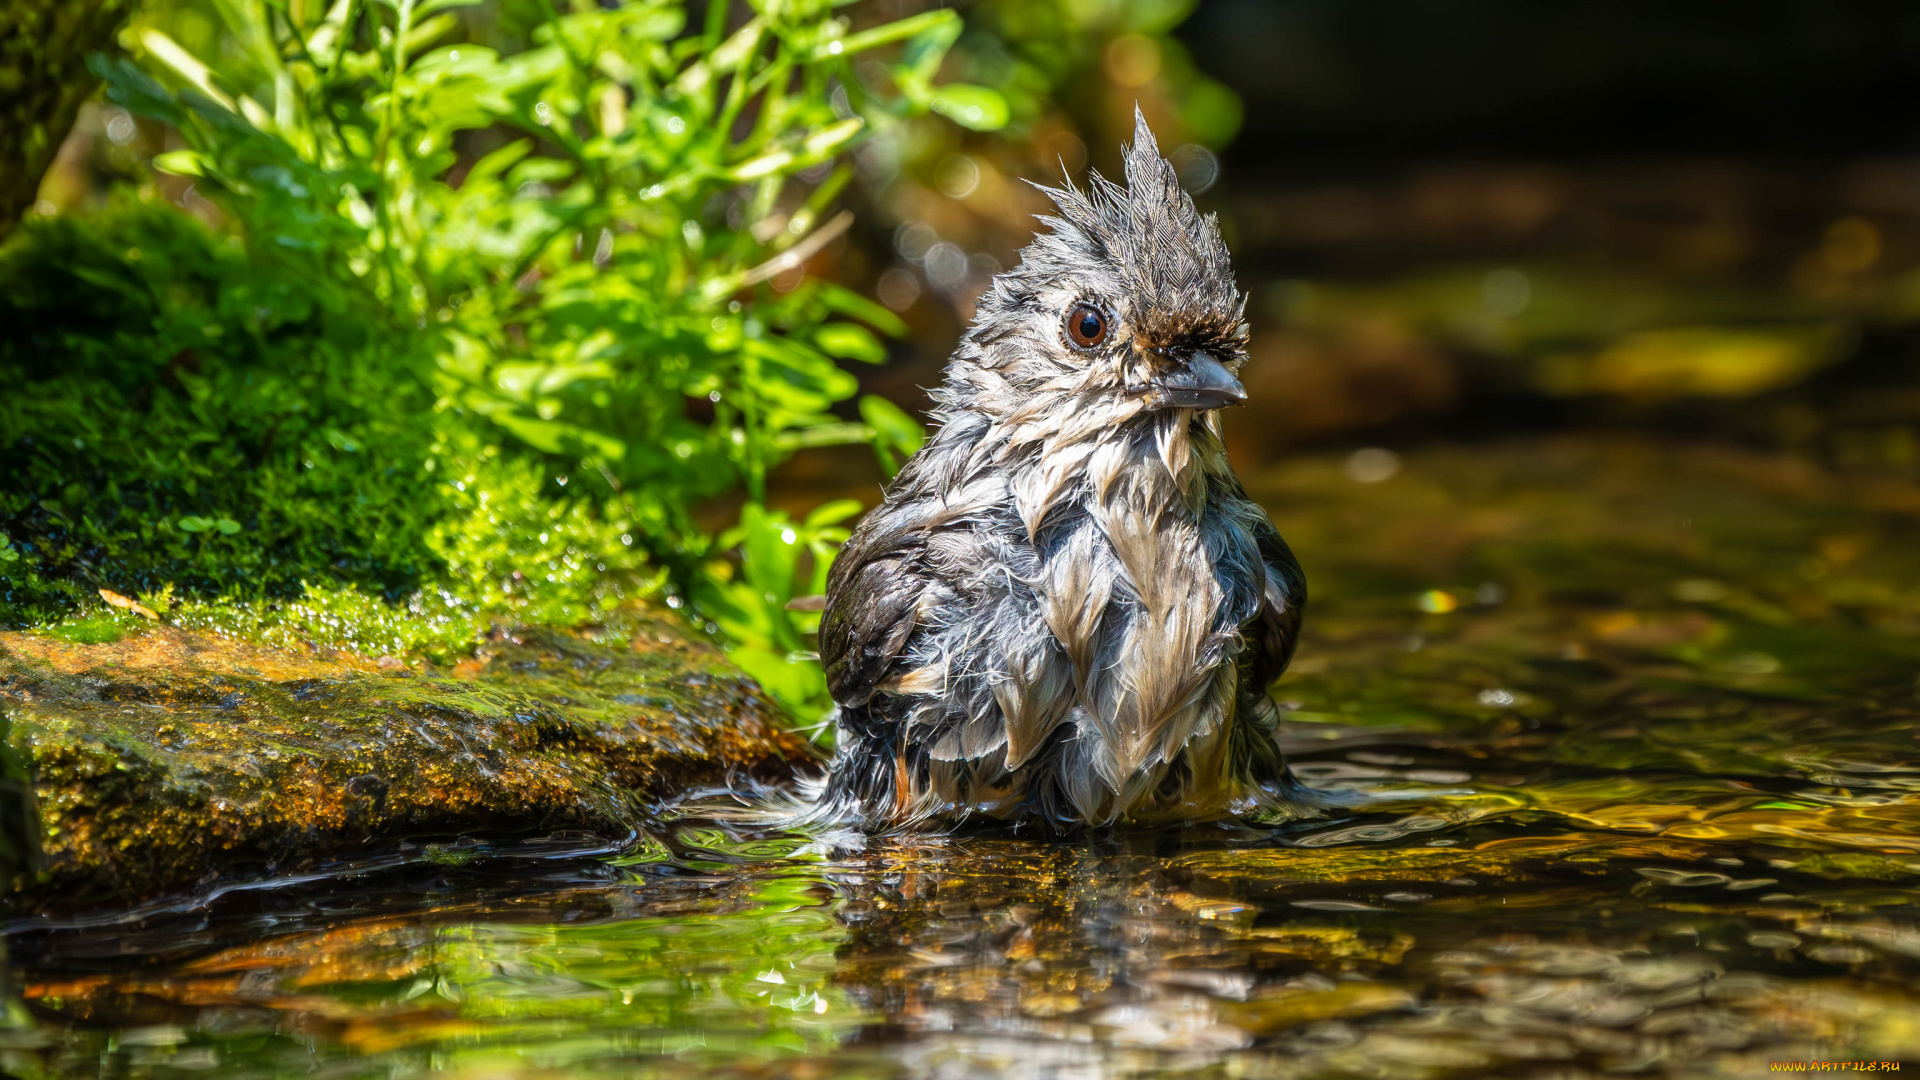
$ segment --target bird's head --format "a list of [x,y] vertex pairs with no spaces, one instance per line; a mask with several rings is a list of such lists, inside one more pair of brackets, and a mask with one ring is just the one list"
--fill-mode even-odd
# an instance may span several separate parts
[[1058,215],[1041,219],[1051,229],[1024,248],[1019,267],[998,276],[979,304],[953,375],[972,385],[975,408],[1023,417],[1065,407],[1106,415],[1111,423],[1172,409],[1210,410],[1245,402],[1246,396],[1237,374],[1245,358],[1243,304],[1215,218],[1198,213],[1137,109],[1135,141],[1126,154],[1124,188],[1094,174],[1088,190],[1040,188],[1058,207]]

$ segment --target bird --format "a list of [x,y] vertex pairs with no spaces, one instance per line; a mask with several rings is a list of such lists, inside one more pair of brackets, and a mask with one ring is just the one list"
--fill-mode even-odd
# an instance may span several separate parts
[[834,708],[835,752],[804,801],[807,820],[877,833],[951,828],[974,822],[1075,829],[1285,816],[1295,791],[1275,736],[1281,712],[1267,692],[1295,653],[1307,591],[1303,570],[1263,509],[1246,496],[1221,442],[1220,411],[1248,399],[1238,375],[1247,358],[1245,306],[1216,217],[1199,213],[1136,106],[1134,142],[1124,150],[1124,188],[1093,172],[1086,187],[1034,185],[1055,207],[1014,268],[994,276],[933,393],[932,430],[842,546],[829,575],[818,646]]

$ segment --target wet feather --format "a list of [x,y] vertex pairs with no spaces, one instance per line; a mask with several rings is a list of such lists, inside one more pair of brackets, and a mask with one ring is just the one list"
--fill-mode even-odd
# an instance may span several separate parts
[[[1182,370],[1236,373],[1244,360],[1244,308],[1216,222],[1199,214],[1139,120],[1122,187],[1095,176],[1087,190],[1042,188],[1057,206],[1016,267],[993,280],[936,393],[935,431],[856,530],[831,571],[820,639],[840,735],[831,771],[800,817],[873,830],[939,827],[978,817],[1068,827],[1129,821],[1203,820],[1238,813],[1288,814],[1292,792],[1274,736],[1279,714],[1265,691],[1285,667],[1297,640],[1305,578],[1264,513],[1246,497],[1225,458],[1216,414],[1159,387]],[[1091,347],[1068,340],[1065,319],[1080,304],[1100,312],[1103,339]]]

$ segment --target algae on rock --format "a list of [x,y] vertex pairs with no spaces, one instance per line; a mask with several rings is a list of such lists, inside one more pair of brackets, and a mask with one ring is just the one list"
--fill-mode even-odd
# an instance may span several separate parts
[[44,866],[15,878],[15,898],[37,907],[123,901],[247,880],[430,854],[430,842],[466,838],[588,847],[629,837],[658,797],[753,772],[780,772],[809,755],[807,744],[784,729],[777,706],[714,650],[664,623],[642,621],[617,633],[518,629],[496,631],[471,658],[445,671],[409,667],[399,660],[267,648],[164,626],[112,644],[76,644],[30,633],[0,633],[0,699],[12,721],[11,744],[33,772]]

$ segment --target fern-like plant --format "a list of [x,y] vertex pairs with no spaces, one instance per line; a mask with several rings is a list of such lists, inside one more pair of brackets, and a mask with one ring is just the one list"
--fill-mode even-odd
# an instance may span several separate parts
[[[464,0],[209,0],[227,46],[216,59],[195,55],[152,16],[129,31],[136,59],[94,59],[115,103],[177,129],[187,146],[154,159],[224,211],[254,255],[287,276],[347,285],[376,299],[392,334],[418,336],[432,368],[393,377],[430,379],[437,403],[436,477],[464,507],[435,533],[456,581],[473,581],[481,602],[510,603],[556,591],[611,605],[634,589],[659,589],[731,633],[738,658],[802,715],[825,709],[824,687],[804,648],[805,617],[783,610],[801,567],[823,574],[845,507],[796,523],[763,508],[766,472],[802,447],[867,441],[888,461],[918,445],[919,426],[882,399],[863,399],[856,419],[833,410],[858,392],[842,361],[879,362],[902,325],[889,310],[805,272],[850,222],[834,202],[850,174],[843,155],[872,128],[927,110],[979,130],[1005,123],[1005,102],[986,87],[935,84],[935,74],[961,26],[947,9],[855,31],[837,4],[819,0],[756,0],[742,22],[724,0],[696,9],[666,0],[482,9]],[[688,508],[740,486],[748,506],[729,538],[743,555],[725,563]],[[481,32],[517,12],[516,34]]]

